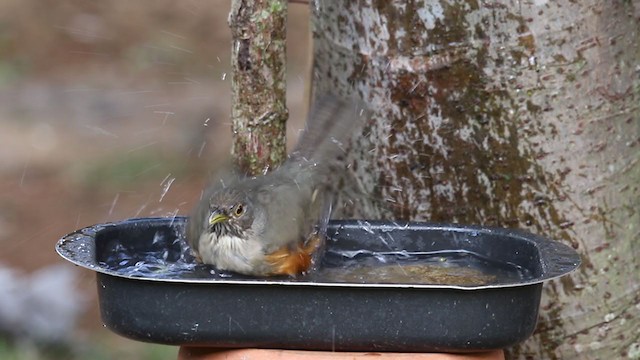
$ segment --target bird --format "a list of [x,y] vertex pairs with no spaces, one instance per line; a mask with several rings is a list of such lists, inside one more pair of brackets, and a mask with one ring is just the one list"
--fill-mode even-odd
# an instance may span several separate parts
[[333,206],[330,185],[341,165],[347,142],[357,127],[363,123],[366,116],[365,107],[359,101],[341,98],[331,94],[324,94],[312,106],[303,132],[294,150],[280,166],[264,175],[250,176],[233,174],[209,185],[188,220],[187,233],[187,242],[197,262],[214,266],[218,270],[230,271],[245,275],[260,277],[286,275],[294,277],[307,272],[317,263],[324,244],[324,232]]

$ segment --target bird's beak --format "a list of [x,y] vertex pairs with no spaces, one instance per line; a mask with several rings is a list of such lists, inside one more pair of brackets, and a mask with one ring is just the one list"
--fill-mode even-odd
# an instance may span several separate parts
[[209,224],[212,225],[216,224],[220,222],[228,220],[229,218],[228,216],[222,213],[218,212],[214,212],[210,215],[209,220]]

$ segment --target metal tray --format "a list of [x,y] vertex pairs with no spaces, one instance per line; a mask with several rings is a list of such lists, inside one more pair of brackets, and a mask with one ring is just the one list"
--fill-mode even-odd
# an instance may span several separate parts
[[247,347],[347,351],[387,351],[418,352],[441,351],[462,352],[504,348],[522,341],[531,335],[536,324],[543,281],[564,275],[575,269],[580,263],[578,254],[568,246],[521,231],[471,226],[365,221],[332,221],[329,226],[327,252],[357,252],[365,249],[371,253],[395,251],[426,252],[457,250],[469,251],[499,262],[514,264],[528,271],[530,277],[516,281],[506,281],[478,286],[345,282],[324,279],[319,275],[308,279],[228,277],[203,264],[175,276],[148,276],[124,275],[112,266],[114,262],[132,264],[144,259],[145,254],[161,252],[165,268],[190,260],[183,237],[186,218],[134,219],[88,227],[67,235],[57,243],[56,250],[65,260],[97,272],[97,287],[102,318],[106,326],[120,335],[136,340],[166,344],[231,348]]

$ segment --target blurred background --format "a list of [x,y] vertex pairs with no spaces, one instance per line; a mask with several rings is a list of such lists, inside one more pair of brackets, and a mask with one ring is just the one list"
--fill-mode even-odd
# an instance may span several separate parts
[[[230,155],[230,33],[226,24],[231,0],[138,1],[120,0],[101,1],[77,0],[40,1],[34,0],[1,0],[0,13],[0,359],[82,358],[101,359],[176,359],[177,348],[136,342],[118,336],[103,327],[97,307],[94,274],[63,262],[54,251],[54,244],[61,236],[88,225],[134,217],[188,215],[212,170]],[[290,4],[288,31],[288,102],[291,118],[288,125],[289,143],[294,144],[297,130],[303,127],[310,57],[307,5]]]

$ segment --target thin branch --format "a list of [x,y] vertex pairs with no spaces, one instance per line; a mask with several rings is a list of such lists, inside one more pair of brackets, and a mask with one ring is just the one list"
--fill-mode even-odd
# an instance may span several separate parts
[[288,117],[288,111],[286,107],[286,32],[287,0],[233,0],[229,20],[233,40],[232,51],[232,128],[234,137],[233,154],[238,168],[248,174],[255,175],[262,173],[274,167],[284,160],[286,153],[286,121]]

